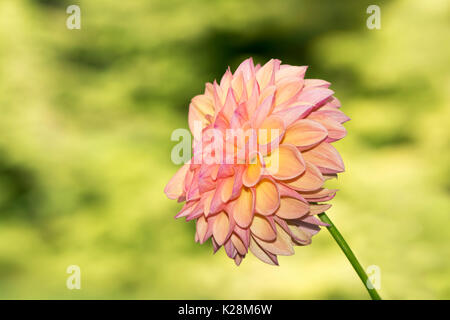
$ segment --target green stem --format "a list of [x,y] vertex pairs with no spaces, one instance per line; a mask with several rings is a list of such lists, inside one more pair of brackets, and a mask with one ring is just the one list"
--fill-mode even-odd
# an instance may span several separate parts
[[381,300],[381,298],[377,292],[375,288],[369,288],[367,285],[368,281],[368,277],[366,273],[359,262],[354,254],[341,234],[326,214],[325,212],[319,214],[319,217],[321,220],[329,225],[327,228],[337,243],[344,253],[356,272],[363,283],[369,294],[373,300]]

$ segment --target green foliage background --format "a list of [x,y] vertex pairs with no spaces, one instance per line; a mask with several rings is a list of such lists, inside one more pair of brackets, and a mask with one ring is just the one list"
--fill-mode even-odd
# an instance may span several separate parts
[[[203,90],[204,83],[220,77],[229,64],[233,69],[249,55],[261,64],[273,57],[295,65],[310,65],[307,76],[329,80],[351,121],[346,126],[350,134],[336,145],[343,156],[348,171],[331,184],[341,189],[328,212],[364,265],[378,265],[381,269],[382,297],[397,299],[450,299],[450,200],[450,123],[449,4],[446,0],[360,1],[260,1],[224,0],[220,1],[142,0],[125,1],[1,0],[0,5],[0,298],[36,298],[241,299],[367,299],[368,295],[326,229],[319,233],[308,247],[297,248],[295,256],[280,258],[281,267],[266,266],[249,255],[239,268],[221,252],[213,256],[211,246],[194,244],[194,224],[172,219],[181,206],[163,196],[163,188],[176,169],[170,160],[172,130],[186,127],[189,99]],[[82,30],[67,30],[65,8],[72,3],[81,5]],[[66,289],[66,268],[73,264],[81,266],[82,290]],[[367,5],[378,4],[381,8],[381,30],[366,29]]]

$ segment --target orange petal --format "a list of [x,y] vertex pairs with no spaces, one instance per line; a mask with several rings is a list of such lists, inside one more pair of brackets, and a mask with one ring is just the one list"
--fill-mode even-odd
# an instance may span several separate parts
[[330,208],[331,206],[331,204],[323,204],[313,205],[314,204],[310,205],[310,215],[315,215],[324,212]]
[[328,143],[322,142],[317,146],[313,148],[302,153],[305,160],[308,161],[321,168],[328,169],[328,170],[323,171],[320,172],[326,173],[330,173],[343,172],[345,169],[342,159],[336,149]]
[[302,229],[297,226],[288,224],[288,226],[291,232],[296,239],[297,241],[301,241],[302,244],[306,244],[311,242],[311,235],[307,233]]
[[233,90],[230,88],[227,93],[223,108],[221,110],[223,114],[228,122],[231,120],[233,114],[237,107],[237,105],[236,98],[235,98]]
[[308,118],[319,122],[327,129],[329,138],[335,141],[344,138],[347,132],[343,125],[337,121],[323,114],[320,114],[312,113]]
[[229,224],[229,219],[226,213],[224,212],[220,212],[217,216],[214,222],[213,229],[213,235],[215,240],[219,246],[223,244],[225,241],[229,232],[230,222]]
[[303,78],[307,68],[306,66],[299,66],[281,65],[279,71],[276,72],[275,78],[276,82],[278,82],[288,77],[298,77]]
[[311,146],[322,141],[326,138],[328,133],[326,128],[319,123],[318,122],[306,119],[302,119],[297,121],[291,126],[287,129],[285,135],[283,139],[283,143],[288,143],[293,145],[298,146],[304,147]]
[[233,176],[226,178],[221,187],[221,199],[224,203],[228,202],[231,197],[233,189],[235,177]]
[[323,115],[332,119],[340,123],[343,123],[350,120],[351,119],[347,116],[341,111],[331,106],[325,105],[313,113],[319,115]]
[[254,206],[253,195],[250,189],[243,187],[240,195],[233,203],[231,207],[232,214],[234,219],[239,226],[243,228],[247,228],[250,225],[253,218],[254,210]]
[[209,215],[211,206],[211,203],[213,199],[215,192],[215,190],[210,190],[212,191],[208,191],[204,196],[205,197],[204,204],[204,214],[206,218]]
[[266,87],[269,85],[273,85],[275,80],[275,72],[279,69],[280,61],[275,59],[272,59],[269,61],[256,72],[256,78],[259,85],[259,87],[261,91]]
[[294,77],[290,77],[292,78],[287,78],[282,80],[278,83],[277,84],[277,90],[275,94],[275,99],[274,103],[276,107],[288,101],[294,97],[300,91],[303,86],[303,80],[300,78]]
[[267,219],[259,215],[255,215],[251,224],[250,229],[252,233],[253,234],[259,238],[266,241],[271,241],[275,240],[277,236],[275,232]]
[[[314,201],[313,199],[317,199],[328,198],[332,197],[336,194],[337,190],[338,189],[333,189],[321,188],[319,189],[314,191],[306,192],[302,192],[301,195],[303,197],[309,201]],[[324,201],[328,201],[326,200],[321,200]],[[317,200],[315,201],[317,202],[319,201]]]
[[234,257],[235,264],[238,266],[240,265],[243,259],[243,256],[242,256],[238,254]]
[[244,172],[242,179],[245,186],[250,187],[254,186],[259,181],[263,171],[263,169],[258,155],[256,155],[256,163],[252,163],[247,166]]
[[266,263],[272,265],[278,265],[277,261],[276,256],[270,254],[264,251],[259,245],[252,237],[251,239],[249,249],[257,258]]
[[231,240],[234,246],[240,255],[244,255],[247,253],[247,249],[241,239],[236,234],[232,234],[231,236]]
[[196,233],[200,243],[203,243],[205,241],[205,237],[207,232],[208,224],[204,216],[202,216],[197,219],[196,228]]
[[[243,74],[244,73],[240,72],[234,76],[232,82],[231,81],[232,88],[235,94],[236,99],[238,102],[244,99],[246,94],[244,81]],[[243,95],[244,93],[244,97]]]
[[273,254],[278,255],[284,255],[286,256],[295,254],[292,244],[291,236],[284,231],[277,223],[276,225],[277,237],[275,241],[271,242],[267,242],[262,240],[255,239],[260,246],[265,250]]
[[279,194],[276,185],[271,181],[267,179],[263,179],[255,188],[255,210],[259,213],[265,215],[269,215],[273,214],[279,205]]
[[308,87],[320,87],[327,88],[332,84],[328,82],[320,79],[305,79],[305,88]]
[[297,148],[291,145],[286,144],[282,144],[268,156],[265,159],[266,168],[266,172],[277,179],[284,180],[292,179],[298,176],[304,172],[305,168],[305,164],[301,155]]
[[223,76],[220,82],[220,86],[223,92],[228,92],[229,89],[231,85],[231,83],[233,76],[230,70],[230,68],[229,67]]
[[200,121],[202,124],[202,128],[208,124],[209,122],[206,116],[209,115],[214,115],[214,107],[213,102],[208,96],[204,95],[198,95],[192,99],[189,109],[189,114],[188,116],[190,132],[194,132],[194,121]]
[[267,145],[273,142],[280,141],[285,131],[284,122],[282,118],[278,116],[270,116],[265,119],[261,125],[258,130],[258,145]]
[[164,190],[164,191],[168,198],[173,200],[178,198],[183,195],[184,192],[185,178],[191,164],[187,163],[182,166],[175,174],[168,183]]
[[274,213],[279,217],[285,219],[294,219],[299,218],[303,216],[308,213],[310,209],[309,204],[294,198],[286,197],[280,198],[280,205],[279,209]]
[[288,181],[284,182],[289,186],[298,191],[312,191],[321,188],[325,180],[319,169],[311,163],[306,161],[306,168],[304,173],[298,177],[293,180]]

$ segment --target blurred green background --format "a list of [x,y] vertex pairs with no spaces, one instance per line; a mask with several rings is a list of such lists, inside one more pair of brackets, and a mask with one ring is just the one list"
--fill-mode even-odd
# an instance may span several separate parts
[[[363,264],[381,267],[381,296],[393,299],[450,299],[450,132],[450,14],[447,0],[359,1],[246,1],[238,0],[214,1],[0,0],[0,298],[201,299],[364,299],[369,298],[352,268],[326,230],[319,233],[310,246],[297,248],[294,257],[280,257],[281,267],[267,266],[249,255],[238,269],[222,250],[214,256],[210,244],[194,244],[194,224],[172,219],[181,205],[164,197],[163,188],[176,169],[170,160],[172,130],[186,127],[189,99],[203,91],[204,83],[220,78],[228,65],[233,69],[249,55],[259,64],[276,57],[289,64],[310,66],[306,77],[328,79],[352,121],[346,125],[350,135],[336,145],[346,162],[347,171],[331,184],[340,190],[329,213]],[[66,29],[66,7],[71,4],[81,5],[81,30]],[[381,30],[368,30],[366,7],[372,3],[381,7]],[[74,264],[81,267],[81,290],[66,289],[67,267]]]

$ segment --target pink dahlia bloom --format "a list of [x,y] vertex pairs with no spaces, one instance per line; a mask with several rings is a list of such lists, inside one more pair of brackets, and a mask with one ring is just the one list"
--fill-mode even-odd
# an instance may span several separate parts
[[[263,66],[254,65],[251,58],[244,61],[233,74],[228,68],[220,82],[207,83],[204,94],[193,97],[189,111],[189,125],[194,138],[192,159],[180,168],[164,189],[168,197],[186,203],[176,216],[196,221],[195,241],[202,243],[211,238],[215,253],[222,245],[228,255],[238,266],[249,250],[262,261],[274,265],[278,264],[277,255],[294,255],[293,246],[310,244],[312,236],[317,233],[324,224],[314,216],[327,210],[332,205],[322,203],[333,198],[337,191],[324,188],[324,181],[344,170],[344,164],[339,154],[331,143],[343,138],[347,134],[342,124],[350,119],[339,110],[340,102],[335,98],[328,82],[314,79],[303,79],[307,66],[282,65],[279,60],[272,59]],[[235,132],[251,132],[241,140]],[[235,136],[227,134],[231,130]]]

